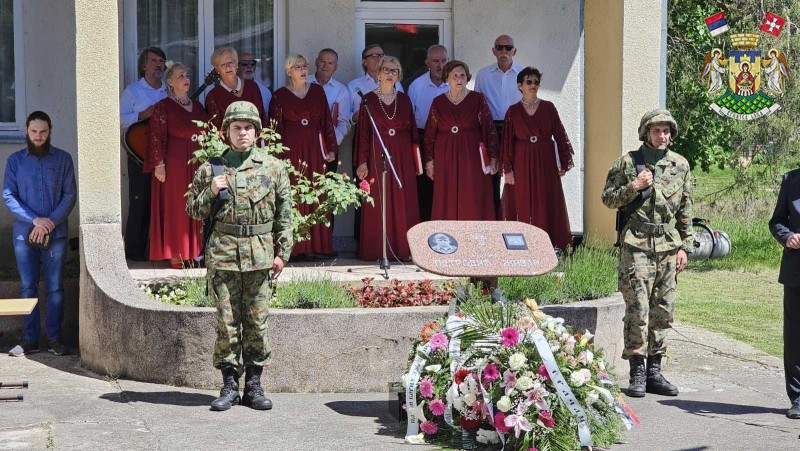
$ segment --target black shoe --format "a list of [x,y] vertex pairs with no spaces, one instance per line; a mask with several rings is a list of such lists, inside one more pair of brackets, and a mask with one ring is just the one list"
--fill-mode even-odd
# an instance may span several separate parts
[[630,368],[630,373],[629,386],[627,392],[628,396],[638,398],[644,397],[646,390],[646,372],[644,358],[640,356],[636,356],[629,359]]
[[647,392],[664,396],[677,396],[679,392],[677,387],[669,382],[661,373],[661,361],[662,355],[654,355],[647,358],[647,369],[646,390]]
[[223,385],[221,389],[219,398],[218,398],[211,403],[211,411],[225,411],[229,409],[234,405],[238,404],[240,400],[238,375],[232,366],[226,366],[221,369],[223,380]]
[[69,355],[71,350],[59,340],[50,340],[49,343],[48,351],[58,356]]
[[40,352],[39,344],[31,341],[23,340],[20,343],[9,351],[9,355],[17,357]]
[[261,366],[246,366],[245,386],[244,395],[242,399],[242,405],[248,406],[256,410],[268,410],[272,409],[272,402],[265,395],[262,387],[260,381],[263,369]]
[[792,407],[787,411],[786,416],[787,418],[794,419],[800,419],[800,398],[797,398],[793,403]]

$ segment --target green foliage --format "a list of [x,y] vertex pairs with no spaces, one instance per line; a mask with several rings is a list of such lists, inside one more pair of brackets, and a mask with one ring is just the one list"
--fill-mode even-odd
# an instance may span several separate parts
[[185,273],[183,277],[177,281],[148,284],[142,284],[138,287],[150,298],[167,304],[192,307],[214,307],[213,303],[206,293],[206,279],[195,274]]
[[615,250],[590,241],[579,247],[571,254],[561,256],[557,267],[550,273],[535,277],[508,277],[500,278],[499,285],[504,291],[506,296],[512,300],[519,300],[533,297],[540,305],[551,304],[559,304],[567,302],[594,299],[609,295],[617,291],[617,270],[618,258]]
[[327,278],[316,279],[308,278],[288,282],[277,285],[270,303],[270,308],[281,308],[290,309],[299,308],[303,309],[316,308],[342,308],[357,307],[356,302],[350,297],[339,283]]
[[[372,205],[373,201],[368,189],[362,189],[355,185],[347,175],[334,172],[307,174],[307,165],[303,162],[300,168],[295,168],[289,160],[284,160],[287,172],[292,180],[292,205],[293,233],[295,243],[310,239],[310,231],[313,226],[320,225],[330,227],[329,214],[341,214],[351,207],[357,207],[366,202]],[[194,152],[191,162],[201,164],[214,156],[221,156],[229,147],[224,141],[224,135],[210,122],[194,121],[203,130],[195,137],[201,148]],[[275,124],[273,120],[270,127],[261,130],[256,141],[258,147],[272,155],[278,156],[289,149],[280,142],[281,137],[274,129]],[[311,206],[310,212],[304,215],[300,212],[299,205]]]

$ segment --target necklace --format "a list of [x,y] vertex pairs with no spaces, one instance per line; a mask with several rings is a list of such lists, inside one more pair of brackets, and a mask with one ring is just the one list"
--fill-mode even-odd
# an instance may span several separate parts
[[459,97],[453,97],[451,93],[453,91],[448,91],[446,94],[447,98],[454,104],[457,105],[461,103],[466,96],[467,92],[467,89],[463,89],[459,95],[457,96]]
[[[397,102],[396,100],[397,96],[397,92],[395,88],[392,93],[388,97],[389,101],[384,100],[387,99],[387,96],[376,89],[376,93],[379,98],[379,104],[382,110],[388,119],[391,120],[396,116],[397,110]],[[391,116],[387,112],[384,106],[384,103],[390,103],[390,102],[394,104],[393,108],[393,112]]]
[[540,101],[540,100],[538,97],[534,102],[530,103],[524,101],[524,99],[521,99],[520,102],[525,106],[529,108],[533,108],[537,106]]
[[176,96],[173,96],[173,99],[183,106],[188,106],[190,105],[192,101],[188,97],[184,100],[181,99]]

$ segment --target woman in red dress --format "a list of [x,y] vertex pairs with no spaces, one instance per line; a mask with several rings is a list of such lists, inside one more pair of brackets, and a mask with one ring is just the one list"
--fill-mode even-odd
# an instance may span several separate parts
[[185,210],[186,201],[184,195],[198,165],[188,163],[198,146],[193,137],[201,131],[192,120],[207,121],[208,117],[199,101],[189,99],[190,75],[186,66],[176,62],[167,71],[168,96],[157,103],[150,119],[149,148],[143,171],[155,173],[152,179],[149,254],[151,260],[170,260],[173,267],[180,268],[183,260],[191,260],[198,256],[202,247],[201,233],[202,223],[189,217]]
[[402,188],[398,187],[391,170],[387,168],[386,187],[387,256],[403,261],[410,260],[411,254],[406,234],[408,230],[419,222],[419,212],[416,181],[418,151],[418,131],[415,124],[413,108],[409,97],[395,88],[395,83],[402,78],[402,67],[396,57],[384,56],[379,64],[378,73],[379,87],[365,95],[366,103],[360,106],[355,147],[356,173],[359,179],[370,181],[374,205],[363,204],[360,229],[359,257],[364,260],[376,260],[382,258],[382,212],[381,197],[382,149],[365,110],[368,107],[373,116],[384,143],[389,151],[397,174],[402,183]]
[[[313,173],[326,173],[326,163],[334,160],[338,150],[332,119],[324,91],[318,84],[307,82],[309,64],[302,55],[292,54],[286,59],[285,68],[289,80],[287,85],[275,91],[270,103],[269,118],[275,121],[275,130],[282,136],[282,144],[290,149],[279,156],[290,160],[295,168],[304,173],[307,178],[313,179]],[[292,256],[301,256],[312,257],[316,255],[329,256],[333,254],[332,229],[324,224],[312,227],[310,240],[295,243]],[[298,207],[301,214],[308,215],[314,207],[301,203]]]
[[549,235],[554,248],[564,249],[572,244],[572,236],[560,177],[573,167],[573,149],[554,104],[538,98],[538,91],[541,80],[541,71],[528,66],[517,75],[518,88],[524,93],[520,102],[509,107],[505,117],[503,140],[501,147],[501,162],[505,180],[503,199],[503,209],[504,219],[525,222],[545,230]]
[[220,82],[217,86],[210,90],[206,97],[206,111],[213,124],[219,129],[221,126],[224,114],[230,104],[236,101],[248,101],[254,104],[258,110],[261,118],[262,124],[266,127],[268,123],[260,89],[254,80],[244,80],[237,75],[238,57],[236,50],[231,47],[220,47],[214,51],[211,57],[212,65],[220,76]]
[[482,94],[467,89],[466,85],[471,77],[468,67],[465,63],[453,59],[444,67],[443,76],[451,88],[448,92],[435,98],[432,104],[425,129],[425,172],[434,182],[432,220],[496,220],[491,175],[497,172],[498,144],[496,131],[488,105]]

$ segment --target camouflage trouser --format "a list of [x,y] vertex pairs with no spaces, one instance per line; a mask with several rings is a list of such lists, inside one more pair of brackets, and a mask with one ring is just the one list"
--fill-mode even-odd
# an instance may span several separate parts
[[624,345],[623,358],[628,360],[632,357],[664,354],[666,350],[665,340],[667,332],[672,326],[676,288],[676,262],[677,250],[663,253],[643,252],[624,245],[620,249],[619,288],[627,305],[624,317]]
[[219,368],[229,365],[233,366],[239,375],[243,374],[243,366],[264,366],[268,362],[271,352],[268,340],[268,326],[267,321],[269,313],[268,306],[272,293],[272,287],[268,270],[243,272],[208,269],[208,289],[217,308],[217,337],[213,360],[214,367]]

